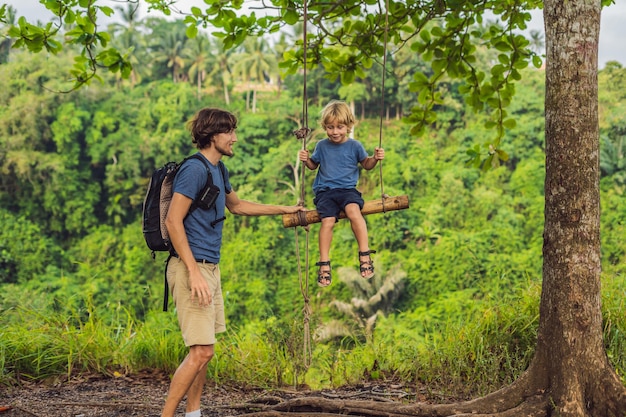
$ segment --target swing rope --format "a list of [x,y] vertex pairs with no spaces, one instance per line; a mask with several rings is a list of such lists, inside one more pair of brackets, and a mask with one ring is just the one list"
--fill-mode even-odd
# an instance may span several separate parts
[[306,244],[305,261],[304,274],[301,267],[301,257],[299,247],[299,241],[297,228],[294,228],[295,234],[296,255],[297,259],[299,280],[301,293],[303,297],[304,303],[302,311],[303,313],[303,363],[306,370],[311,364],[312,351],[311,353],[310,321],[311,311],[310,305],[308,273],[309,259],[308,255],[309,249],[309,240],[310,234],[307,226],[306,231]]
[[[388,33],[389,23],[388,15],[389,5],[389,0],[386,0],[385,9],[385,17],[384,40],[383,52],[382,75],[380,101],[380,112],[379,135],[379,148],[382,148],[383,132],[383,122],[385,107],[385,82],[386,78],[387,56]],[[384,214],[386,212],[385,203],[385,198],[388,197],[384,192],[383,177],[383,161],[379,160],[379,169],[380,185],[382,205],[382,210]]]
[[[300,247],[297,227],[294,228],[295,234],[296,255],[297,259],[299,280],[301,293],[304,301],[303,312],[303,361],[306,370],[310,366],[312,356],[311,347],[310,324],[311,309],[310,305],[308,272],[309,270],[309,250],[310,234],[305,211],[298,211],[299,225],[303,227],[306,233],[305,250],[305,265],[303,274],[301,263]],[[303,76],[302,128],[293,132],[296,137],[302,141],[302,149],[307,150],[307,143],[311,130],[308,126],[308,108],[307,85],[307,23],[308,17],[307,6],[307,2],[303,1],[303,61],[304,65]],[[298,205],[305,206],[305,166],[302,162],[300,173],[300,194]]]

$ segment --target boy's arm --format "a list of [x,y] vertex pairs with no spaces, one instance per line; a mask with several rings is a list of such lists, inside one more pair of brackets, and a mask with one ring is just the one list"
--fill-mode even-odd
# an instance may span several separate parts
[[312,170],[316,169],[319,165],[319,163],[317,163],[310,159],[309,151],[303,149],[299,151],[299,157],[300,161],[302,161],[305,166],[311,170]]
[[370,170],[374,168],[378,162],[380,160],[384,159],[384,148],[380,148],[376,147],[375,151],[373,156],[369,156],[360,162],[363,168],[367,170]]

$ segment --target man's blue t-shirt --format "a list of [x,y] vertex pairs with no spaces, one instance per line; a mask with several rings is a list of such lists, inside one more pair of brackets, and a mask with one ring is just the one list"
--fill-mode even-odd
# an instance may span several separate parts
[[204,187],[208,178],[207,170],[207,163],[210,169],[214,185],[218,186],[220,190],[217,200],[213,208],[206,210],[198,208],[194,210],[184,219],[184,226],[191,251],[196,259],[202,259],[214,263],[219,263],[222,238],[223,221],[215,221],[224,218],[225,212],[226,194],[232,190],[227,169],[224,167],[225,179],[219,166],[214,165],[199,152],[200,157],[206,159],[206,164],[195,158],[188,159],[180,168],[173,183],[173,192],[181,194],[195,201],[197,196]]
[[314,181],[313,188],[314,193],[331,189],[347,189],[356,188],[359,176],[359,169],[358,164],[369,156],[368,155],[363,145],[355,139],[350,138],[346,141],[338,144],[326,139],[318,142],[313,153],[310,158],[314,162],[319,164],[318,172]]

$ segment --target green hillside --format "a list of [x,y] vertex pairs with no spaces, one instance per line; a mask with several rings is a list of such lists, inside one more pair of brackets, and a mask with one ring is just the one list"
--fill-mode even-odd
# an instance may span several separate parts
[[[410,134],[412,125],[403,121],[417,102],[401,72],[402,66],[421,66],[418,56],[390,62],[395,74],[384,91],[389,109],[381,114],[379,102],[380,69],[375,67],[350,89],[324,77],[322,67],[308,74],[310,126],[316,128],[319,111],[328,100],[339,97],[353,104],[358,118],[355,135],[371,153],[381,140],[386,153],[382,170],[363,171],[359,187],[367,200],[381,198],[381,183],[387,195],[409,195],[410,209],[366,216],[377,276],[370,284],[359,280],[357,247],[348,221],[338,222],[331,252],[335,280],[327,290],[314,285],[318,223],[305,228],[284,228],[280,217],[226,217],[221,264],[228,328],[209,367],[211,378],[269,387],[303,384],[321,388],[383,377],[428,382],[434,388],[467,395],[485,393],[514,380],[528,364],[535,346],[542,264],[544,152],[543,70],[525,69],[508,113],[517,123],[503,136],[501,148],[510,158],[489,168],[468,164],[475,150],[486,156],[496,132],[484,126],[488,117],[469,109],[454,82],[445,83],[444,102],[435,108],[438,118],[418,137]],[[301,122],[303,76],[299,74],[281,77],[272,52],[261,42],[246,44],[229,56],[222,56],[206,37],[184,42],[175,56],[167,55],[169,35],[185,37],[179,24],[156,19],[145,22],[145,35],[138,37],[136,74],[125,81],[107,72],[102,81],[66,94],[62,80],[72,56],[35,56],[15,52],[2,57],[0,71],[0,149],[0,383],[10,384],[24,378],[38,380],[54,375],[133,373],[148,367],[173,371],[185,354],[173,311],[162,312],[164,253],[152,257],[141,234],[141,206],[152,169],[195,152],[184,123],[202,106],[226,107],[240,118],[234,157],[225,160],[239,197],[264,203],[297,204],[300,189],[296,154],[302,145],[292,133]],[[626,153],[626,70],[615,62],[600,72],[603,295],[605,340],[611,361],[623,376],[626,372],[626,320],[623,312],[626,289]],[[251,83],[251,51],[261,51],[269,66],[264,76]],[[312,172],[305,176],[306,206],[312,208]],[[191,59],[194,48],[207,48],[205,64]],[[310,334],[312,353],[309,361],[302,349]],[[310,333],[305,332],[305,318],[310,320]],[[303,313],[306,299],[311,316]],[[316,132],[310,150],[322,132]]]

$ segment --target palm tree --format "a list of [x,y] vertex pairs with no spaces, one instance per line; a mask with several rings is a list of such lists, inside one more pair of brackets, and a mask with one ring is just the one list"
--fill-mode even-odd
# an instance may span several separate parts
[[200,101],[201,95],[202,83],[206,76],[208,68],[212,61],[213,57],[210,51],[211,47],[209,39],[206,35],[199,34],[196,37],[188,41],[183,51],[183,56],[187,61],[191,63],[187,73],[190,80],[195,79],[197,87],[197,97]]
[[125,51],[133,68],[130,75],[131,86],[138,84],[141,80],[142,76],[148,73],[148,67],[142,64],[146,61],[145,56],[147,47],[143,36],[141,32],[142,27],[142,21],[139,17],[138,8],[138,4],[128,4],[126,8],[118,7],[116,8],[119,12],[121,23],[116,22],[111,24],[108,29],[112,35],[112,45],[121,51]]
[[[269,49],[269,43],[263,38],[249,38],[243,43],[243,48],[236,56],[236,61],[232,71],[246,84],[246,109],[252,109],[253,114],[256,110],[257,91],[260,85],[269,83],[278,72],[278,67],[276,57]],[[252,93],[252,104],[250,107],[250,93]]]
[[[274,43],[273,48],[277,61],[280,62],[285,52],[294,46],[298,40],[302,41],[304,26],[302,23],[299,23],[290,28],[294,31],[291,33],[287,31],[281,31],[278,40]],[[276,78],[277,89],[278,89],[277,93],[280,97],[282,86],[282,75],[279,71]]]
[[353,298],[348,302],[337,300],[332,301],[329,306],[350,319],[350,322],[337,320],[331,321],[319,328],[316,333],[317,340],[329,340],[334,338],[354,335],[355,330],[363,331],[367,339],[371,339],[377,319],[380,315],[391,312],[402,293],[407,276],[406,272],[397,267],[390,270],[385,273],[379,272],[370,280],[366,280],[353,268],[343,267],[338,270],[339,279],[353,292]]
[[183,52],[187,40],[185,23],[181,21],[168,22],[162,19],[156,19],[148,21],[153,28],[152,34],[153,44],[149,47],[154,54],[153,63],[157,66],[154,70],[157,77],[161,73],[169,73],[174,83],[187,79],[187,75],[183,72],[185,65],[185,60],[183,57]]
[[12,39],[7,36],[7,32],[9,27],[15,25],[16,21],[16,9],[12,6],[9,5],[6,10],[5,19],[0,27],[0,64],[7,63],[9,58],[10,50],[13,43]]
[[619,184],[626,184],[626,136],[620,136],[615,138],[611,138],[606,136],[601,136],[600,163],[600,167],[602,176],[613,176],[614,181]]
[[529,30],[530,42],[530,48],[538,55],[542,54],[545,48],[545,44],[544,35],[542,31],[536,30]]
[[230,61],[233,53],[232,49],[226,50],[222,48],[218,41],[213,41],[211,49],[214,55],[214,62],[213,69],[209,72],[208,77],[209,79],[219,78],[215,84],[220,83],[222,84],[224,94],[224,98],[226,105],[230,104],[229,88],[231,83],[231,76]]

